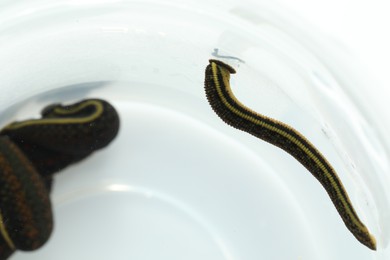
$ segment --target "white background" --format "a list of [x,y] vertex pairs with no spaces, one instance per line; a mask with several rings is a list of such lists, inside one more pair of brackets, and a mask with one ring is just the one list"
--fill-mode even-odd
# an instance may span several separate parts
[[378,102],[382,103],[383,108],[390,109],[390,7],[390,0],[277,0],[281,4],[319,29],[319,30],[333,38],[337,43],[343,45],[356,56],[367,72],[375,82],[372,87],[377,93]]

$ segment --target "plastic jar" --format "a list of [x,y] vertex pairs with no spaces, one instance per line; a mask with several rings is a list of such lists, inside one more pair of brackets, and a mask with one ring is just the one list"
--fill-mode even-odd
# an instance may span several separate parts
[[[68,103],[88,97],[96,97],[108,100],[118,109],[122,123],[119,136],[109,147],[56,175],[52,195],[55,218],[55,229],[49,242],[40,250],[29,253],[17,252],[11,259],[213,259],[386,259],[389,236],[388,218],[389,211],[388,143],[379,129],[378,120],[361,100],[369,87],[363,73],[355,68],[337,47],[281,7],[267,2],[237,1],[104,1],[52,1],[39,0],[3,3],[0,9],[0,40],[1,124],[36,116],[44,105],[57,102]],[[227,126],[214,114],[206,100],[203,87],[204,71],[209,58],[224,59],[238,70],[231,80],[233,90],[242,102],[258,112],[285,122],[299,130],[327,157],[339,174],[359,215],[378,240],[378,250],[374,253],[359,243],[346,228],[322,186],[292,157],[276,147]]]

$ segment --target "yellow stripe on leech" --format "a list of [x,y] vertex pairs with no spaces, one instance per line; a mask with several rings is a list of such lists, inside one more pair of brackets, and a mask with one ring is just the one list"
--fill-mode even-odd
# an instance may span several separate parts
[[[350,217],[353,223],[358,226],[362,229],[366,230],[366,228],[355,216],[352,210],[352,207],[348,199],[344,197],[339,186],[336,184],[335,179],[338,176],[335,176],[327,170],[324,164],[320,161],[318,157],[313,154],[304,144],[288,133],[274,126],[268,124],[261,120],[262,117],[267,118],[258,114],[258,116],[260,119],[252,117],[251,115],[242,113],[229,103],[223,94],[221,90],[221,85],[218,79],[218,65],[212,62],[211,64],[214,82],[219,96],[226,107],[235,114],[252,122],[279,134],[286,138],[295,144],[307,154],[323,172],[327,178],[330,182],[332,187],[336,190],[337,196],[341,201],[347,213]],[[224,83],[224,87],[231,98],[240,106],[249,110],[236,99],[231,90],[229,81],[230,73],[225,69],[221,67],[221,72]],[[313,146],[312,149],[316,149]]]
[[[20,122],[12,123],[9,125],[4,127],[3,129],[16,129],[24,127],[33,125],[54,124],[75,124],[92,122],[93,121],[100,116],[103,112],[103,106],[101,102],[95,100],[91,100],[84,103],[86,103],[82,108],[74,109],[76,110],[80,110],[85,107],[92,104],[96,107],[96,111],[91,115],[86,117],[80,118],[49,118],[28,120]],[[63,113],[61,114],[65,114],[67,113]]]
[[97,107],[100,106],[101,108],[101,110],[103,110],[103,106],[102,103],[96,100],[88,100],[81,103],[77,106],[73,107],[70,109],[65,109],[61,107],[59,107],[55,108],[53,112],[57,114],[67,115],[68,114],[73,114],[83,109],[88,106],[93,105],[98,109]]
[[9,247],[13,250],[15,250],[15,246],[6,229],[5,225],[1,212],[0,213],[0,233],[1,233],[3,238]]

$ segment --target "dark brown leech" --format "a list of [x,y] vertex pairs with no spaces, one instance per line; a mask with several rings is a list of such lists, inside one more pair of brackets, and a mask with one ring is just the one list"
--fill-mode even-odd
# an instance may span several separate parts
[[48,239],[52,231],[53,224],[51,206],[48,193],[42,178],[35,169],[32,164],[15,144],[7,136],[0,136],[0,210],[2,222],[2,243],[6,242],[6,245],[0,245],[0,251],[2,251],[1,259],[7,256],[15,249],[26,250],[35,250],[44,244]]
[[119,127],[119,118],[115,109],[108,102],[98,99],[89,99],[67,106],[56,104],[48,106],[42,110],[42,119],[21,121],[10,124],[0,131],[0,171],[4,170],[5,174],[0,175],[0,221],[0,260],[7,259],[15,249],[28,250],[33,250],[41,246],[47,239],[51,232],[52,224],[50,203],[47,197],[52,185],[52,175],[70,164],[77,162],[88,156],[94,151],[102,148],[109,144],[117,134]]
[[0,131],[0,135],[7,135],[16,143],[20,144],[25,143],[37,145],[51,151],[68,154],[75,154],[79,153],[83,156],[98,149],[105,147],[114,139],[118,132],[119,126],[119,117],[116,111],[108,102],[98,99],[87,99],[71,105],[51,105],[42,110],[42,119],[35,119],[12,123],[6,126]]
[[53,151],[39,145],[32,144],[24,142],[18,142],[19,140],[18,138],[15,142],[18,146],[29,159],[32,163],[41,176],[45,178],[46,186],[49,190],[51,185],[50,180],[54,174],[60,171],[70,165],[74,163],[78,162],[92,154],[92,152],[81,153],[79,152],[74,154],[70,153],[62,153],[57,151]]
[[108,102],[98,99],[86,99],[71,105],[52,104],[44,108],[41,113],[43,118],[11,123],[0,131],[0,135],[7,135],[16,143],[32,162],[41,175],[47,177],[61,170],[69,165],[77,162],[87,157],[93,152],[106,146],[116,137],[119,129],[119,117],[117,112]]
[[358,217],[342,184],[335,171],[330,164],[320,152],[302,135],[298,131],[283,123],[255,112],[245,106],[240,102],[234,96],[230,87],[230,74],[235,73],[234,69],[220,61],[214,60],[210,60],[210,64],[206,67],[205,78],[205,89],[207,98],[212,108],[223,121],[233,127],[251,134],[284,150],[290,154],[295,158],[317,178],[329,195],[346,226],[358,240],[372,250],[376,250],[376,243],[375,239]]

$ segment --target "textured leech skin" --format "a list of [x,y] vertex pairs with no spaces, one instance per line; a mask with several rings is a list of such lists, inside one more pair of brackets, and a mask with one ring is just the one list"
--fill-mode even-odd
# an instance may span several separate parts
[[42,110],[42,119],[37,119],[27,120],[19,122],[14,122],[6,126],[0,131],[0,135],[6,135],[19,145],[25,143],[32,145],[37,145],[51,151],[56,151],[65,154],[80,154],[85,155],[106,146],[114,139],[118,132],[119,126],[119,117],[116,111],[108,102],[98,99],[87,99],[71,105],[50,105]]
[[119,117],[117,112],[108,102],[98,99],[86,99],[71,105],[52,104],[46,107],[41,112],[42,118],[22,121],[9,124],[0,131],[0,250],[0,260],[6,260],[16,249],[25,250],[35,250],[44,244],[50,236],[53,224],[51,207],[48,195],[52,186],[53,174],[68,166],[85,158],[95,151],[108,145],[117,135],[119,128]]
[[0,260],[5,260],[9,258],[15,251],[14,249],[10,248],[10,247],[7,242],[1,234],[0,236]]
[[77,162],[87,157],[96,150],[103,148],[109,144],[117,135],[119,128],[119,117],[117,111],[106,101],[98,99],[88,99],[69,105],[53,104],[44,108],[41,113],[42,118],[14,122],[6,126],[0,131],[0,135],[7,135],[15,142],[33,163],[39,173],[43,176],[49,176],[61,170],[69,165]]
[[6,245],[0,244],[0,259],[5,259],[16,249],[28,251],[37,249],[43,245],[49,238],[53,227],[51,204],[49,199],[49,195],[42,178],[27,158],[15,144],[7,136],[0,136],[0,208],[2,223],[2,238],[0,242],[6,242]]
[[74,154],[70,153],[62,153],[57,151],[53,151],[39,145],[31,144],[24,142],[15,142],[18,146],[29,159],[32,163],[41,176],[45,178],[46,187],[50,190],[50,180],[54,174],[60,171],[70,165],[74,163],[78,162],[92,154],[94,152],[79,153]]
[[318,150],[301,134],[293,128],[277,120],[267,117],[256,112],[243,105],[234,95],[230,86],[230,75],[235,73],[234,69],[220,61],[214,60],[210,60],[210,64],[206,67],[205,78],[205,90],[207,98],[212,108],[223,121],[233,127],[251,134],[284,150],[298,160],[322,185],[325,189],[346,226],[358,240],[372,250],[376,250],[376,240],[369,232],[365,225],[359,219],[341,182],[332,166]]

